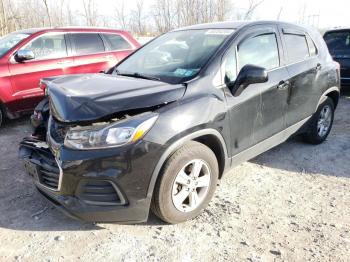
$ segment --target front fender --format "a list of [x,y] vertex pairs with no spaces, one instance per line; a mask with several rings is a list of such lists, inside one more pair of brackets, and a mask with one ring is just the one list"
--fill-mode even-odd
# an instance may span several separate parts
[[224,153],[224,169],[226,169],[231,165],[228,155],[227,147],[225,141],[223,137],[217,130],[213,129],[203,129],[194,132],[183,137],[179,139],[174,142],[169,146],[167,148],[160,158],[152,174],[152,175],[147,192],[147,197],[151,199],[153,194],[154,188],[160,172],[167,159],[178,149],[187,142],[208,135],[212,135],[216,137],[220,143],[222,149]]

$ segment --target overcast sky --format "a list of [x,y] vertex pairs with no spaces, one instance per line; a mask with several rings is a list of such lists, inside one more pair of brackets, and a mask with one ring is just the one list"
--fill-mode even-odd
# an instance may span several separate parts
[[[276,20],[281,9],[280,20],[290,22],[300,22],[302,17],[304,17],[304,22],[307,24],[316,26],[322,28],[341,26],[350,26],[350,0],[265,0],[263,4],[257,9],[254,15],[254,19],[267,20]],[[123,0],[98,0],[97,4],[101,15],[106,14],[111,14],[116,6]],[[248,2],[247,0],[232,0],[235,10],[243,10],[247,8]],[[135,0],[124,0],[127,7],[130,8],[135,4]],[[148,10],[152,5],[152,0],[144,0],[144,5]],[[78,1],[71,1],[72,4],[78,3]]]
[[[319,16],[319,26],[322,27],[345,26],[350,26],[350,18],[349,14],[350,6],[350,0],[281,0],[266,0],[258,9],[256,13],[257,17],[264,19],[276,19],[280,9],[282,6],[281,20],[296,22],[300,19],[302,12],[305,6],[305,19],[312,23],[313,21],[317,23],[317,16]],[[244,6],[245,0],[238,0],[239,4]]]

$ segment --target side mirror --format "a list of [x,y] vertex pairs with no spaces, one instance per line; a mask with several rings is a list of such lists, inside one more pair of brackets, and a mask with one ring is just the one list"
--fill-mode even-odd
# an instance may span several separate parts
[[250,65],[245,65],[241,70],[239,74],[238,75],[236,80],[227,84],[227,85],[230,89],[232,93],[235,97],[239,96],[249,85],[254,84],[260,83],[264,83],[268,81],[268,75],[266,69],[258,66]]
[[30,50],[18,50],[18,51],[15,56],[16,63],[17,62],[22,62],[34,59],[35,57],[34,53]]

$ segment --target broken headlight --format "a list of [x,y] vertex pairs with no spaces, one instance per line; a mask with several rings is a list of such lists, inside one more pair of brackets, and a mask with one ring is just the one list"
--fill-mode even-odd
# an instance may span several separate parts
[[158,115],[154,113],[148,113],[116,122],[107,124],[97,124],[86,127],[76,127],[69,129],[66,135],[64,145],[70,148],[81,150],[98,149],[121,146],[130,143],[139,141],[151,128],[154,124],[158,117]]

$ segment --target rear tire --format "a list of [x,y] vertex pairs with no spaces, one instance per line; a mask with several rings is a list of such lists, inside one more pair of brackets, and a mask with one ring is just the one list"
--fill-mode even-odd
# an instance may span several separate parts
[[218,178],[218,163],[215,155],[211,149],[204,145],[195,141],[191,141],[186,144],[176,151],[167,161],[161,171],[154,190],[151,208],[155,215],[164,221],[168,223],[174,224],[186,221],[199,215],[202,211],[209,203],[215,191]]
[[307,133],[303,134],[304,141],[308,143],[316,145],[324,142],[328,136],[331,130],[333,124],[334,116],[334,103],[331,98],[327,98],[319,107],[315,114],[313,116],[309,125],[309,129]]

